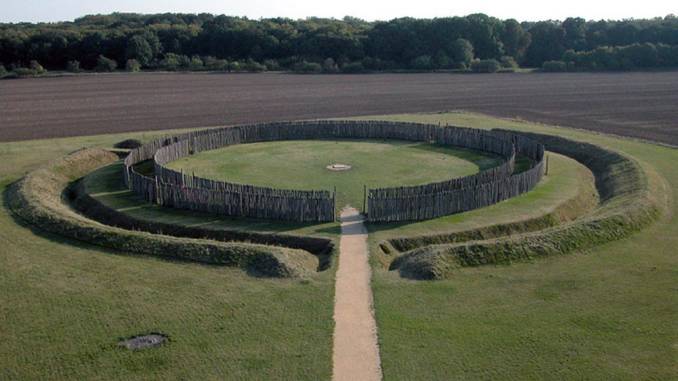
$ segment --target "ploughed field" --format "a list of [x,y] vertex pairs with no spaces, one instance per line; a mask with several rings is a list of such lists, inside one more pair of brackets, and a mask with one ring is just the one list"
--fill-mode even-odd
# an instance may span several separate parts
[[247,74],[181,74],[159,73],[98,75],[30,79],[0,82],[0,141],[87,135],[120,132],[195,127],[270,121],[464,109],[504,117],[518,118],[658,141],[678,146],[678,71],[634,73],[596,73],[460,75],[441,73],[407,74],[335,75]]

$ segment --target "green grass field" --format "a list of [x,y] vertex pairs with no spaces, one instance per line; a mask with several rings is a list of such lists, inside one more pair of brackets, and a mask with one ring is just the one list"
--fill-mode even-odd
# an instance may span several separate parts
[[[342,140],[316,141],[288,141],[245,144],[204,152],[172,162],[168,166],[176,170],[182,170],[202,177],[233,182],[288,189],[308,189],[337,190],[337,204],[339,208],[348,205],[362,209],[365,186],[371,188],[421,184],[469,175],[500,164],[501,158],[466,149],[444,147],[423,143],[417,143],[389,140],[360,141]],[[353,166],[349,171],[331,172],[325,167],[335,163],[347,164]]]
[[[271,280],[248,277],[242,270],[129,256],[34,231],[17,221],[3,203],[0,218],[0,379],[329,379],[331,374],[332,316],[335,265],[307,280]],[[580,253],[503,266],[460,269],[451,279],[433,282],[404,280],[373,259],[373,288],[384,379],[557,379],[675,379],[678,374],[678,325],[674,324],[678,311],[678,226],[675,203],[669,203],[659,222],[629,238]],[[552,172],[534,192],[485,209],[421,223],[374,227],[370,230],[370,244],[394,236],[453,231],[535,216],[546,212],[590,186],[592,174],[571,159],[552,156]],[[668,201],[678,189],[678,150],[636,141],[566,129],[462,113],[378,116],[372,118],[451,124],[485,128],[509,128],[555,134],[586,141],[626,153],[639,160]],[[206,219],[203,215],[144,206],[116,187],[114,166],[100,170],[92,183],[101,198],[136,215],[191,224],[212,224],[216,227],[288,232],[336,237],[336,224],[302,226],[231,219]],[[108,147],[125,137],[148,139],[166,132],[0,143],[0,191],[40,164],[84,146]],[[156,350],[128,352],[115,347],[118,338],[151,331],[167,332],[172,342]],[[444,155],[450,159],[477,170],[472,158]]]
[[[675,203],[669,203],[661,220],[649,228],[626,239],[600,246],[586,252],[505,266],[487,266],[460,270],[452,279],[432,282],[404,280],[376,265],[372,280],[384,378],[389,380],[508,379],[569,379],[669,380],[678,377],[678,326],[675,322],[678,311],[678,226]],[[640,160],[647,172],[660,176],[653,179],[669,201],[678,188],[678,150],[632,140],[516,121],[506,121],[474,114],[451,113],[419,115],[383,116],[373,118],[451,124],[482,128],[508,128],[554,134],[589,142],[620,151]]]
[[[307,280],[270,280],[251,277],[237,269],[169,261],[148,257],[129,256],[32,230],[15,219],[3,202],[0,215],[0,380],[50,379],[121,379],[305,379],[310,380],[329,379],[331,372],[331,349],[334,267]],[[124,136],[102,136],[0,144],[0,188],[4,194],[8,185],[36,166],[85,146],[109,147]],[[170,335],[170,344],[151,351],[129,352],[116,347],[119,338],[157,330]],[[148,134],[130,134],[148,140]]]

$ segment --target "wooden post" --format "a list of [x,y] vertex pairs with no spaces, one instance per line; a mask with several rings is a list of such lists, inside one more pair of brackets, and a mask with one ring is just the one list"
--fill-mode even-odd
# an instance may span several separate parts
[[364,185],[364,194],[363,205],[363,209],[362,207],[363,214],[365,214],[367,213],[366,208],[366,200],[367,196],[366,189],[366,185]]
[[549,168],[549,156],[547,153],[546,158],[546,162],[545,175],[548,176]]
[[156,198],[156,204],[160,205],[160,192],[158,178],[159,177],[155,176]]

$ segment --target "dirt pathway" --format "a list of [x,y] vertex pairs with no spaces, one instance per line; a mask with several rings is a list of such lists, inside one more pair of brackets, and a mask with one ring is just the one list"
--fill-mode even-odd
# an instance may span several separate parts
[[370,285],[370,268],[368,263],[367,246],[367,232],[364,226],[362,217],[355,208],[345,208],[341,214],[341,227],[342,233],[340,241],[339,266],[336,276],[335,305],[334,316],[335,324],[333,354],[333,380],[348,380],[352,381],[361,380],[381,380],[380,358],[377,341],[376,328],[372,307],[372,295]]

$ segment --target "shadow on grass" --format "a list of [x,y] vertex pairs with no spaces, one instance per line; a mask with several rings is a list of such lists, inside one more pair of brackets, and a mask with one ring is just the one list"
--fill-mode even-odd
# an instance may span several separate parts
[[340,225],[337,224],[333,224],[333,225],[316,229],[315,228],[314,232],[325,234],[334,235],[339,236],[341,233],[341,229]]

